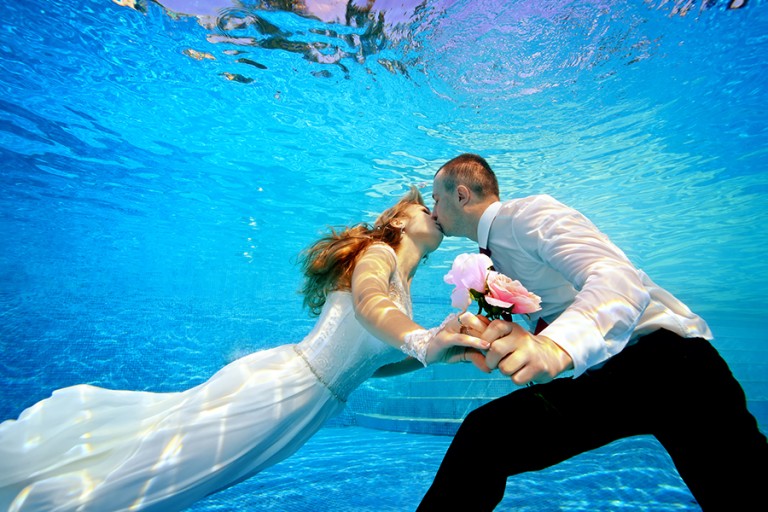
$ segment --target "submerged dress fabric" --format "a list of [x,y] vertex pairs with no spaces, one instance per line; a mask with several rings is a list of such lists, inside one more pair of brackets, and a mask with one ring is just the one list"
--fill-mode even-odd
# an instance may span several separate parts
[[[347,395],[373,374],[378,367],[403,359],[402,352],[372,337],[355,318],[350,292],[332,292],[312,332],[300,343],[257,352],[230,363],[203,384],[179,393],[159,393],[111,390],[85,385],[64,388],[24,411],[18,419],[0,423],[0,510],[53,512],[74,511],[177,511],[212,493],[232,485],[294,454],[328,419],[342,411]],[[411,316],[411,306],[407,292],[395,271],[389,293],[401,310]]]

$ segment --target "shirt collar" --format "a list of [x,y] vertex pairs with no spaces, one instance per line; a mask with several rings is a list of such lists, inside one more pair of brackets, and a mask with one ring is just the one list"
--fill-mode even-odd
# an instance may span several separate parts
[[482,215],[478,224],[478,244],[480,248],[487,248],[489,234],[491,226],[502,205],[501,201],[497,201],[488,206]]

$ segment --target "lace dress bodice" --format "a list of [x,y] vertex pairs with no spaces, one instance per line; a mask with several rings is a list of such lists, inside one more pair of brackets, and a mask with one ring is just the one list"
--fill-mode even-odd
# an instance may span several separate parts
[[[334,291],[328,295],[327,301],[313,330],[296,347],[297,352],[301,355],[321,382],[339,399],[345,401],[349,393],[365,381],[381,366],[402,360],[405,356],[401,351],[379,340],[370,334],[356,318],[351,293],[344,291]],[[412,318],[412,309],[410,297],[396,271],[394,272],[390,284],[389,296],[402,312]]]

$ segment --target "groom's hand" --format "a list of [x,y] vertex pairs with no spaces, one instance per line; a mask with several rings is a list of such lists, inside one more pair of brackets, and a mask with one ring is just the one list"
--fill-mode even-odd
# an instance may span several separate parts
[[480,337],[493,343],[486,355],[486,364],[491,369],[498,368],[501,373],[511,377],[512,381],[519,385],[523,385],[534,382],[539,383],[549,382],[562,372],[574,368],[571,356],[552,340],[542,335],[533,335],[516,323],[499,320],[495,320],[489,324]]

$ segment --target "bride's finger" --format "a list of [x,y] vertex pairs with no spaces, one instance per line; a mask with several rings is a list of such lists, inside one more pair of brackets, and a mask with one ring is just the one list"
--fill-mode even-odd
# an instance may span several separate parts
[[460,327],[460,333],[473,335],[479,337],[486,328],[486,324],[479,318],[473,314],[468,312],[464,312],[456,316],[457,322]]
[[478,337],[473,336],[469,334],[457,334],[454,340],[454,345],[466,347],[471,348],[478,350],[487,350],[491,347],[491,343]]
[[447,357],[444,360],[445,363],[471,363],[480,370],[486,373],[492,372],[485,362],[485,357],[483,353],[471,348],[457,346],[452,348],[448,353]]
[[458,363],[463,363],[468,362],[466,355],[468,348],[458,346],[454,346],[449,349],[444,357],[443,362],[451,364]]
[[480,352],[476,351],[472,349],[466,349],[464,356],[465,360],[473,364],[480,370],[486,373],[490,373],[492,370],[487,366],[484,354]]

